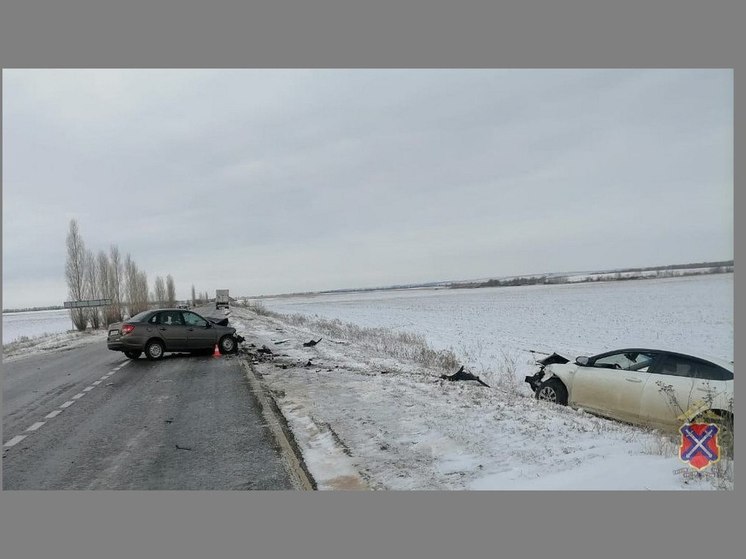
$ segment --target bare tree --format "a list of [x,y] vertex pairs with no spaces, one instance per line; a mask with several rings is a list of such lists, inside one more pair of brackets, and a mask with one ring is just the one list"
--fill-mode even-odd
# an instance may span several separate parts
[[127,301],[128,313],[131,317],[139,312],[137,303],[138,297],[138,270],[137,266],[131,257],[129,253],[127,253],[124,260],[124,273],[126,280],[126,285],[125,289]]
[[[98,277],[98,268],[94,254],[91,250],[85,250],[85,256],[84,279],[84,293],[86,299],[101,299]],[[87,314],[93,329],[98,329],[100,326],[100,313],[98,307],[92,307],[87,309]]]
[[100,250],[97,255],[98,278],[99,288],[102,298],[112,299],[112,303],[102,309],[104,326],[121,320],[116,311],[116,298],[114,294],[113,282],[111,277],[112,267],[106,252]]
[[166,289],[163,278],[161,276],[157,276],[155,280],[154,287],[154,298],[155,302],[159,307],[163,307],[167,297],[166,294]]
[[146,273],[139,270],[134,262],[130,258],[129,263],[125,259],[125,267],[128,273],[128,291],[130,298],[130,315],[132,316],[149,308],[149,293]]
[[174,280],[172,276],[168,273],[166,280],[166,293],[168,305],[171,307],[174,307],[176,303],[175,286]]
[[148,310],[149,306],[150,307],[148,299],[149,288],[148,287],[147,275],[145,271],[140,271],[138,276],[139,294],[139,300],[141,311]]
[[[69,296],[72,301],[79,301],[84,299],[85,287],[85,248],[83,240],[80,234],[77,221],[73,218],[70,222],[68,234],[66,239],[67,253],[65,272]],[[86,330],[87,322],[87,317],[84,309],[74,308],[71,311],[71,317],[74,325],[80,331]]]
[[113,300],[109,322],[117,322],[122,320],[124,315],[123,307],[125,275],[120,253],[117,245],[111,245],[110,250],[110,267],[109,276],[110,286],[109,291]]

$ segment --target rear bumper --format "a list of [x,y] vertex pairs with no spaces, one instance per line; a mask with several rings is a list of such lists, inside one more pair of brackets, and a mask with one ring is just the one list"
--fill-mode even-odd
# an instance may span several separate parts
[[107,346],[109,350],[118,351],[143,351],[143,345],[141,341],[137,340],[132,340],[120,339],[118,340],[107,340]]

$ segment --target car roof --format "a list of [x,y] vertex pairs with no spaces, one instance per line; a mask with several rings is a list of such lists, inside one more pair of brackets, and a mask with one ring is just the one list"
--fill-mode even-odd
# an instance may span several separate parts
[[641,348],[625,348],[621,349],[611,350],[593,356],[595,357],[602,355],[625,352],[651,352],[662,353],[696,359],[712,363],[732,372],[734,372],[734,363],[720,358],[702,355],[698,356],[671,349]]

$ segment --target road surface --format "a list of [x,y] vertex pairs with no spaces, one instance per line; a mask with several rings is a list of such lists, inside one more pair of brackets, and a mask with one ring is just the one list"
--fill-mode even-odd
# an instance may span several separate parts
[[238,356],[191,356],[169,353],[162,361],[128,360],[122,353],[109,351],[102,342],[51,354],[34,355],[3,365],[3,490],[42,490],[129,489],[142,490],[273,490],[297,488],[278,444],[260,410]]

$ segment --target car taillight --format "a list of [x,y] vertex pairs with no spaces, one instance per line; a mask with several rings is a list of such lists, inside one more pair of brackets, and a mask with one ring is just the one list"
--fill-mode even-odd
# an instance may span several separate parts
[[123,335],[131,333],[134,330],[135,326],[130,324],[124,324],[121,329],[121,331]]

